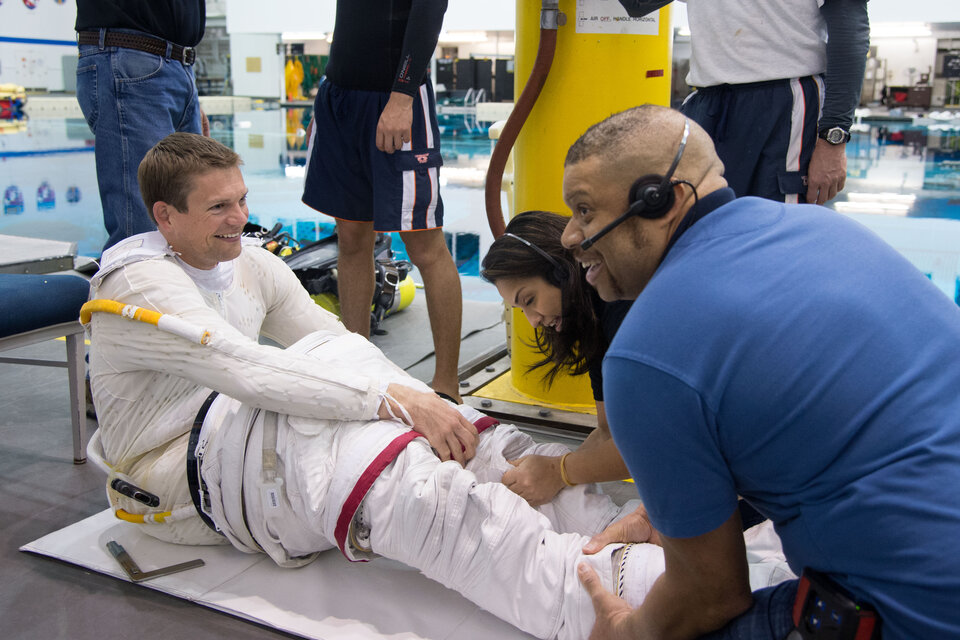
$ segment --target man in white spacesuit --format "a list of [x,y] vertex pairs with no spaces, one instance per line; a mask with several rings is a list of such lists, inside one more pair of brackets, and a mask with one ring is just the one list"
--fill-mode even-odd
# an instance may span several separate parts
[[[586,561],[636,605],[663,569],[663,554],[656,545],[611,545],[608,551],[585,557],[581,551],[588,538],[618,518],[621,509],[586,485],[567,489],[537,511],[499,482],[511,459],[535,452],[558,456],[561,444],[537,445],[527,436],[466,406],[455,407],[388,361],[374,345],[343,328],[336,318],[314,303],[285,264],[269,252],[245,243],[239,235],[247,218],[246,193],[237,154],[212,139],[175,132],[149,151],[138,172],[142,195],[160,231],[130,237],[104,253],[101,268],[91,282],[92,300],[115,300],[126,306],[121,315],[94,313],[91,322],[91,383],[100,421],[97,447],[111,470],[108,495],[117,517],[142,522],[147,534],[184,545],[229,543],[244,552],[266,552],[281,566],[300,566],[334,545],[351,561],[382,555],[408,564],[538,638],[585,638],[594,623],[593,605],[576,577],[576,564]],[[753,531],[755,581],[764,585],[790,577],[774,536]],[[158,312],[204,337],[194,342],[133,319],[133,306]],[[260,334],[274,340],[287,349],[258,344]]]

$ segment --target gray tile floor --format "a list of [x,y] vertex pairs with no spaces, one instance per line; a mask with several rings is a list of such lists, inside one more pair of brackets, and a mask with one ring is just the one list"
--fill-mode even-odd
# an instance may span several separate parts
[[[66,369],[0,363],[0,600],[0,637],[8,639],[151,639],[262,638],[291,636],[225,615],[158,592],[47,558],[17,551],[20,546],[103,510],[106,506],[102,474],[93,464],[73,465],[69,421]],[[432,357],[414,364],[430,351],[429,330],[422,295],[413,306],[385,322],[388,333],[374,339],[390,357],[423,380],[432,374]],[[467,302],[463,334],[472,333],[462,343],[461,364],[505,342],[499,304]],[[59,360],[65,357],[65,342],[51,341],[7,352],[7,356]],[[96,421],[88,420],[88,433],[96,429]]]

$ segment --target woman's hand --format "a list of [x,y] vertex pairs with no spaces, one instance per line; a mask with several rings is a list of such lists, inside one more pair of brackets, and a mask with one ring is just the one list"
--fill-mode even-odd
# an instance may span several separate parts
[[531,455],[515,460],[507,461],[516,468],[507,471],[502,478],[502,483],[512,491],[525,499],[530,505],[535,507],[551,501],[557,493],[565,487],[560,472],[560,458],[537,455]]

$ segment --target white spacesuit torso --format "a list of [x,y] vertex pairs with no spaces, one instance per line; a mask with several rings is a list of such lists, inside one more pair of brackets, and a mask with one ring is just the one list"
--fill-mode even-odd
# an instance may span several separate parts
[[[287,347],[312,331],[323,330],[339,335],[348,333],[336,317],[315,304],[286,265],[267,251],[246,245],[237,259],[221,265],[204,284],[220,284],[222,289],[209,291],[196,282],[157,231],[128,238],[104,254],[100,272],[91,281],[92,298],[110,299],[176,316],[211,331],[210,345],[197,345],[143,323],[100,312],[92,317],[90,358],[91,384],[101,432],[100,440],[106,462],[131,478],[139,486],[161,497],[160,511],[191,505],[185,474],[186,444],[198,410],[212,389],[253,406],[307,418],[374,419],[385,384],[374,376],[349,368],[329,366],[315,359],[256,342],[259,334]],[[221,543],[223,538],[206,527],[199,518],[145,527],[152,535],[172,542],[194,544]],[[108,491],[113,506],[137,514],[151,511],[142,504]]]

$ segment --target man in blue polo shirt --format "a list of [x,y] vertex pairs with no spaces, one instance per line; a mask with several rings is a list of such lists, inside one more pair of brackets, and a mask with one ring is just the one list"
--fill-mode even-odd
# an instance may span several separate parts
[[676,111],[647,105],[615,115],[589,129],[570,149],[565,163],[564,198],[573,213],[562,240],[588,270],[587,278],[604,299],[637,299],[607,353],[602,372],[611,432],[639,488],[646,510],[595,540],[646,539],[653,526],[663,543],[667,570],[636,610],[606,591],[594,571],[580,569],[598,613],[593,638],[784,638],[791,629],[796,580],[750,594],[737,503],[739,494],[774,522],[793,570],[813,569],[826,574],[850,597],[878,611],[884,639],[960,637],[960,384],[960,309],[901,256],[863,227],[826,209],[734,197],[707,133]]

